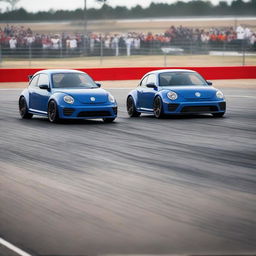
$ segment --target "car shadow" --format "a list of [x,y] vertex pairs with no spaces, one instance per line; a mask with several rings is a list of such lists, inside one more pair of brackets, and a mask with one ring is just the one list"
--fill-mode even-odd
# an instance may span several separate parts
[[[196,119],[220,119],[225,118],[225,116],[221,117],[215,117],[210,114],[185,114],[181,115],[167,115],[157,120],[179,120]],[[138,118],[152,119],[156,119],[154,115],[142,115]]]
[[64,119],[60,120],[56,123],[50,123],[48,119],[49,118],[41,117],[34,117],[31,119],[21,119],[19,118],[20,121],[36,125],[38,125],[42,126],[42,124],[49,125],[53,125],[51,126],[58,125],[58,126],[61,125],[114,125],[115,123],[115,121],[111,123],[106,123],[101,119]]

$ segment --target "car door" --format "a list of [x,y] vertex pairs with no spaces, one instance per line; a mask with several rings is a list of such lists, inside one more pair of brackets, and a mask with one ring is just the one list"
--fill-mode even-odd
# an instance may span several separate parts
[[141,107],[145,109],[146,110],[152,110],[153,108],[153,100],[155,95],[157,91],[156,88],[148,88],[146,85],[149,84],[153,84],[157,85],[157,81],[156,74],[150,74],[147,79],[146,84],[144,88],[143,86],[143,92],[141,94]]
[[137,88],[138,105],[139,108],[143,108],[143,94],[146,87],[148,76],[147,76],[143,78],[140,83],[138,87]]
[[30,82],[29,85],[28,89],[29,93],[29,109],[34,110],[36,109],[37,100],[36,99],[36,92],[38,88],[37,89],[38,85],[38,81],[39,75],[37,75],[33,77]]
[[43,74],[43,73],[39,75],[38,84],[36,91],[34,92],[36,100],[37,100],[36,105],[38,111],[43,112],[47,112],[48,105],[48,101],[50,96],[50,90],[45,89],[41,89],[40,86],[41,85],[48,85],[50,89],[50,86],[48,74]]

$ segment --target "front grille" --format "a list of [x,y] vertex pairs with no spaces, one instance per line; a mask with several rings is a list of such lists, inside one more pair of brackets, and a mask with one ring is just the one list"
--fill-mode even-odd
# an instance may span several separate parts
[[168,111],[174,111],[178,108],[179,104],[168,104]]
[[218,104],[220,105],[219,106],[220,110],[225,111],[226,109],[226,102],[222,102]]
[[105,116],[111,116],[111,113],[108,111],[81,111],[78,115],[78,117],[90,117]]
[[215,106],[186,106],[182,108],[181,112],[185,113],[189,113],[204,112],[213,112],[218,111],[218,108]]
[[76,109],[70,108],[64,108],[63,110],[63,114],[66,116],[71,116],[75,110]]
[[115,115],[117,115],[117,107],[114,107],[112,108]]

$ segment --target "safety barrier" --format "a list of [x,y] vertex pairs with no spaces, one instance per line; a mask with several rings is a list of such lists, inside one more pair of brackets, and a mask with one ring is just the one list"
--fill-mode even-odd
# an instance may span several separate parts
[[[141,79],[144,74],[153,70],[166,69],[188,69],[193,70],[198,72],[206,79],[210,79],[214,80],[221,79],[256,79],[256,66],[231,66],[227,67],[164,67],[137,67],[103,68],[95,68],[77,69],[87,73],[95,80],[101,81],[112,80],[134,80]],[[28,75],[33,74],[42,69],[0,69],[0,82],[23,82],[28,81]]]

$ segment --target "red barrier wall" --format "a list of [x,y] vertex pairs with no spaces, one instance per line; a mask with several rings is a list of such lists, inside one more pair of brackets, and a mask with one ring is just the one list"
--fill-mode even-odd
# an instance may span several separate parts
[[[256,66],[234,66],[232,67],[167,67],[164,69],[171,69],[175,68],[182,69],[189,69],[194,70],[198,72],[206,79],[256,79]],[[78,69],[87,73],[94,79],[99,81],[112,80],[132,80],[141,79],[144,74],[150,71],[155,70],[163,69],[163,67],[123,67],[119,68],[98,68]],[[0,82],[23,82],[28,81],[28,75],[33,74],[38,71],[43,69],[0,69]]]

